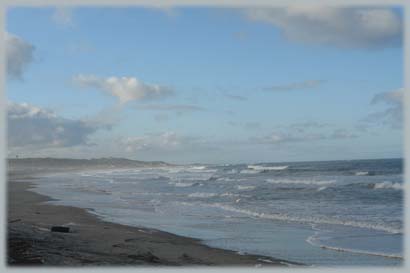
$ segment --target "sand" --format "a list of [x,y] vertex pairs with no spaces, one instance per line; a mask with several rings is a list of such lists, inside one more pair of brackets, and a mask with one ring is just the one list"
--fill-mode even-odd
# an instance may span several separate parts
[[[157,230],[144,228],[127,226],[103,221],[96,216],[84,209],[67,206],[50,205],[44,202],[51,200],[50,198],[31,191],[37,178],[22,176],[9,175],[8,188],[8,266],[32,265],[67,266],[101,265],[126,266],[134,265],[147,266],[249,266],[281,266],[298,265],[291,262],[273,258],[255,255],[241,255],[233,251],[209,247],[203,244],[197,239],[184,237]],[[50,232],[51,226],[65,226],[70,227],[70,233]]]

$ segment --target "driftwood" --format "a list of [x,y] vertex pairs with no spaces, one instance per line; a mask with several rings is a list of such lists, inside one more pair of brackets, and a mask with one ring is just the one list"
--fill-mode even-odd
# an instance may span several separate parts
[[52,232],[56,232],[69,233],[70,228],[69,227],[57,226],[52,226],[51,229]]

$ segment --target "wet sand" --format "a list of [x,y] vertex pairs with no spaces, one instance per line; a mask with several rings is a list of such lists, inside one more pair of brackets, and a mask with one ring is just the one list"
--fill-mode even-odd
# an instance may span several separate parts
[[[84,209],[66,206],[51,205],[44,203],[52,199],[28,190],[34,186],[33,182],[38,178],[9,175],[8,188],[8,266],[35,265],[65,266],[104,265],[181,266],[262,266],[288,266],[296,263],[273,258],[255,255],[241,255],[234,251],[212,248],[203,244],[197,239],[179,236],[158,230],[127,226],[104,221]],[[51,232],[51,226],[65,226],[70,228],[70,233]]]

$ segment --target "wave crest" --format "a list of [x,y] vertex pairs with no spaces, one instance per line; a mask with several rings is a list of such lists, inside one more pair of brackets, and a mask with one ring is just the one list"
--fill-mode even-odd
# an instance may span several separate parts
[[192,193],[188,195],[188,197],[199,198],[209,198],[214,197],[219,195],[217,193],[213,193],[199,192],[194,192],[196,193]]
[[300,180],[282,179],[267,179],[266,182],[273,184],[296,184],[311,185],[315,185],[320,186],[329,185],[335,183],[335,180],[325,180],[321,181],[311,180]]
[[201,185],[200,183],[196,183],[182,182],[169,182],[168,184],[172,185],[176,187],[188,187]]
[[255,186],[238,185],[237,188],[239,190],[250,190],[255,189]]
[[320,224],[339,225],[376,230],[386,232],[392,234],[401,234],[402,230],[400,229],[383,225],[373,224],[365,222],[361,222],[349,220],[342,220],[329,218],[307,217],[302,217],[292,216],[285,214],[279,213],[275,214],[263,213],[242,209],[237,208],[225,205],[219,203],[215,203],[208,206],[214,207],[228,211],[243,214],[254,217],[266,219],[286,221],[302,223],[313,224]]
[[400,183],[396,183],[389,181],[384,181],[379,183],[369,184],[370,188],[375,189],[388,189],[401,190],[403,189],[403,185]]
[[347,248],[337,247],[320,244],[316,242],[317,238],[317,234],[311,236],[306,239],[306,242],[314,246],[319,247],[323,249],[336,251],[341,252],[346,252],[358,254],[363,254],[373,256],[378,256],[386,258],[395,259],[403,259],[403,256],[399,254],[392,254],[376,252],[365,251],[363,250],[359,250]]
[[247,168],[250,169],[258,171],[269,171],[284,170],[288,168],[290,166],[271,166],[253,165],[248,165]]

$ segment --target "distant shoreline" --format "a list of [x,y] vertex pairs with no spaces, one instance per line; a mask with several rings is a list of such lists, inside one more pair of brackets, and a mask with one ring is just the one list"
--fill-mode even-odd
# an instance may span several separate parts
[[73,164],[77,167],[82,166],[101,166],[103,165],[111,167],[113,164],[118,167],[127,166],[135,167],[154,166],[172,166],[195,165],[222,165],[227,164],[231,165],[252,164],[275,164],[308,163],[333,162],[364,161],[393,160],[404,160],[403,157],[395,158],[397,157],[389,158],[375,158],[345,159],[319,160],[308,160],[286,161],[262,161],[236,162],[208,163],[204,162],[182,163],[172,163],[159,160],[150,161],[136,160],[127,158],[111,157],[105,157],[85,159],[73,158],[45,157],[23,157],[13,158],[11,157],[6,159],[9,164],[11,164],[18,162],[23,162],[32,163],[39,165],[47,163],[59,164]]
[[[13,266],[28,265],[57,265],[66,266],[89,265],[139,265],[146,266],[185,265],[196,266],[200,265],[283,266],[297,264],[287,261],[259,255],[241,255],[234,251],[213,248],[202,244],[200,240],[176,235],[158,230],[127,226],[104,221],[91,214],[84,209],[67,206],[52,205],[46,204],[51,198],[29,191],[34,187],[35,179],[42,179],[32,177],[28,173],[22,174],[10,173],[8,183],[8,264]],[[50,232],[50,228],[55,225],[61,225],[71,227],[71,233]]]

